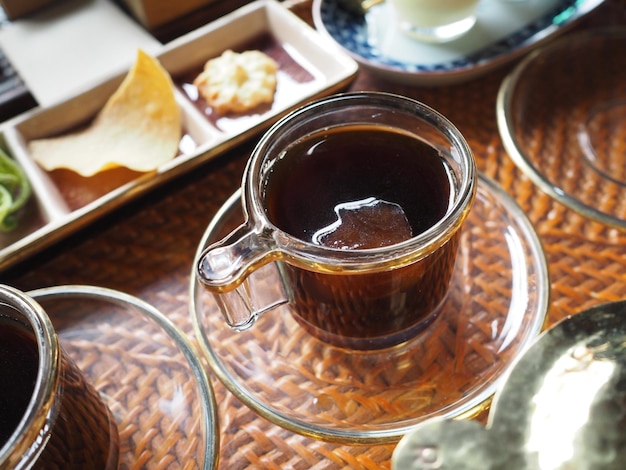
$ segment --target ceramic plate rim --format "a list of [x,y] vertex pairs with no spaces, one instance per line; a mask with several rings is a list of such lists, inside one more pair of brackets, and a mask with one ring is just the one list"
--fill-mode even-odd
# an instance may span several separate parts
[[[516,34],[511,34],[508,38],[492,43],[480,50],[493,49],[494,53],[474,62],[466,60],[465,66],[455,66],[449,63],[444,68],[443,63],[430,66],[428,70],[418,71],[409,71],[407,67],[422,67],[418,62],[412,63],[398,61],[398,65],[382,63],[368,58],[346,47],[335,38],[328,29],[321,14],[322,3],[336,0],[313,0],[313,19],[316,29],[336,43],[341,49],[358,62],[376,72],[382,73],[389,77],[410,83],[425,85],[441,85],[450,84],[469,79],[506,63],[541,45],[553,36],[564,31],[582,17],[602,4],[605,0],[583,0],[582,5],[577,5],[575,0],[562,0],[561,10],[569,3],[568,7],[576,9],[568,19],[560,24],[551,23],[542,28],[537,25],[532,28],[533,34],[522,35],[519,39],[508,44]],[[546,19],[549,15],[543,15],[542,20]],[[502,47],[496,47],[499,43]],[[537,24],[542,22],[538,20]]]

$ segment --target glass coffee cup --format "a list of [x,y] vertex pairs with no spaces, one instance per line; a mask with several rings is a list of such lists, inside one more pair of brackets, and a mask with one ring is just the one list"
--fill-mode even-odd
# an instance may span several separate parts
[[[199,282],[214,294],[228,324],[237,331],[252,327],[258,316],[286,302],[295,320],[311,334],[332,345],[361,350],[379,349],[405,342],[426,328],[436,317],[447,295],[454,267],[460,230],[475,198],[477,176],[472,152],[461,134],[450,121],[429,106],[405,97],[381,92],[357,92],[331,96],[303,106],[281,119],[261,138],[248,162],[242,182],[242,203],[246,221],[224,239],[208,247],[200,257],[197,268]],[[280,274],[283,297],[266,300],[254,277],[268,263],[274,263]]]
[[117,427],[110,411],[96,390],[87,382],[78,368],[62,349],[49,317],[38,303],[23,293],[8,286],[0,285],[0,373],[2,377],[0,385],[0,468],[24,469],[37,468],[48,468],[114,470],[118,468],[119,444]]

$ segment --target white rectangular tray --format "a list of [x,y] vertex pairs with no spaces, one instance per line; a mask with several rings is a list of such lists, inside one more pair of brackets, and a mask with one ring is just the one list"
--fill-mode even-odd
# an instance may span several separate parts
[[[90,184],[98,179],[72,179],[72,192],[67,188],[68,180],[56,177],[40,168],[28,154],[28,140],[53,136],[70,130],[92,119],[125,77],[127,70],[97,84],[89,90],[51,107],[33,109],[0,125],[0,146],[22,165],[32,184],[33,194],[14,232],[0,233],[0,271],[21,261],[125,203],[164,182],[191,170],[265,129],[288,111],[309,100],[340,91],[348,86],[357,73],[358,64],[276,0],[260,0],[251,3],[217,20],[164,45],[155,56],[170,74],[176,84],[175,95],[181,111],[183,132],[188,145],[182,146],[178,156],[154,172],[142,174],[95,197]],[[199,72],[206,61],[228,49],[243,50],[262,49],[279,63],[278,83],[274,103],[260,112],[230,117],[210,116],[185,93],[181,81]]]

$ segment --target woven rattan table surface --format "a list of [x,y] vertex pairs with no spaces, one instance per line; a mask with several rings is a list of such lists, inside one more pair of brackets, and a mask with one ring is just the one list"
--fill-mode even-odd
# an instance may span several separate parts
[[[253,140],[219,157],[192,174],[177,180],[151,193],[2,275],[1,281],[25,290],[59,284],[93,284],[118,289],[135,295],[155,305],[191,335],[192,331],[188,307],[188,287],[192,261],[198,244],[209,221],[221,205],[237,189]],[[400,93],[420,100],[440,111],[454,122],[466,137],[474,151],[480,171],[500,184],[519,203],[534,225],[542,241],[548,262],[551,281],[551,300],[548,315],[549,324],[599,303],[626,298],[626,233],[584,218],[543,193],[516,167],[503,148],[496,125],[496,95],[501,82],[510,69],[510,65],[467,83],[437,88],[399,86],[361,71],[350,88],[354,90],[382,90]],[[237,401],[218,381],[213,380],[219,410],[221,448],[219,468],[294,468],[298,469],[357,468],[371,469],[389,468],[393,445],[367,446],[350,446],[331,444],[293,434],[264,420]],[[608,0],[576,26],[578,30],[602,24],[626,24],[626,1]],[[310,21],[310,2],[294,2],[291,7]]]

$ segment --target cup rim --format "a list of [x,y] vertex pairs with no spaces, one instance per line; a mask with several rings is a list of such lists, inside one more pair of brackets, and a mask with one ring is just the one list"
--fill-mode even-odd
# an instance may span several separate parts
[[[25,318],[36,339],[39,357],[35,385],[28,405],[18,425],[11,436],[0,449],[0,466],[7,464],[16,469],[27,468],[33,463],[46,446],[49,424],[55,420],[58,412],[58,405],[56,397],[60,379],[60,349],[59,342],[51,321],[41,306],[34,300],[22,292],[12,287],[0,283],[0,303],[14,309]],[[38,432],[33,432],[34,427]]]
[[[260,138],[247,163],[242,181],[242,203],[247,224],[256,232],[271,231],[276,252],[294,262],[299,262],[309,266],[314,265],[316,269],[343,270],[359,270],[365,267],[371,271],[376,265],[385,266],[392,262],[401,261],[400,265],[408,264],[426,256],[429,252],[425,247],[434,243],[442,245],[449,240],[460,227],[466,218],[476,193],[477,170],[472,150],[466,140],[456,126],[442,114],[431,107],[415,99],[393,93],[374,91],[357,91],[336,94],[311,102],[292,111],[279,120]],[[463,179],[458,195],[442,219],[425,231],[405,241],[384,247],[355,250],[326,247],[302,240],[284,231],[272,223],[263,209],[259,195],[255,195],[255,188],[259,187],[261,166],[264,161],[263,156],[272,139],[291,121],[302,119],[304,115],[339,102],[351,102],[365,106],[379,106],[393,103],[400,111],[418,113],[423,120],[440,131],[459,151],[459,160],[465,165],[467,177]]]

